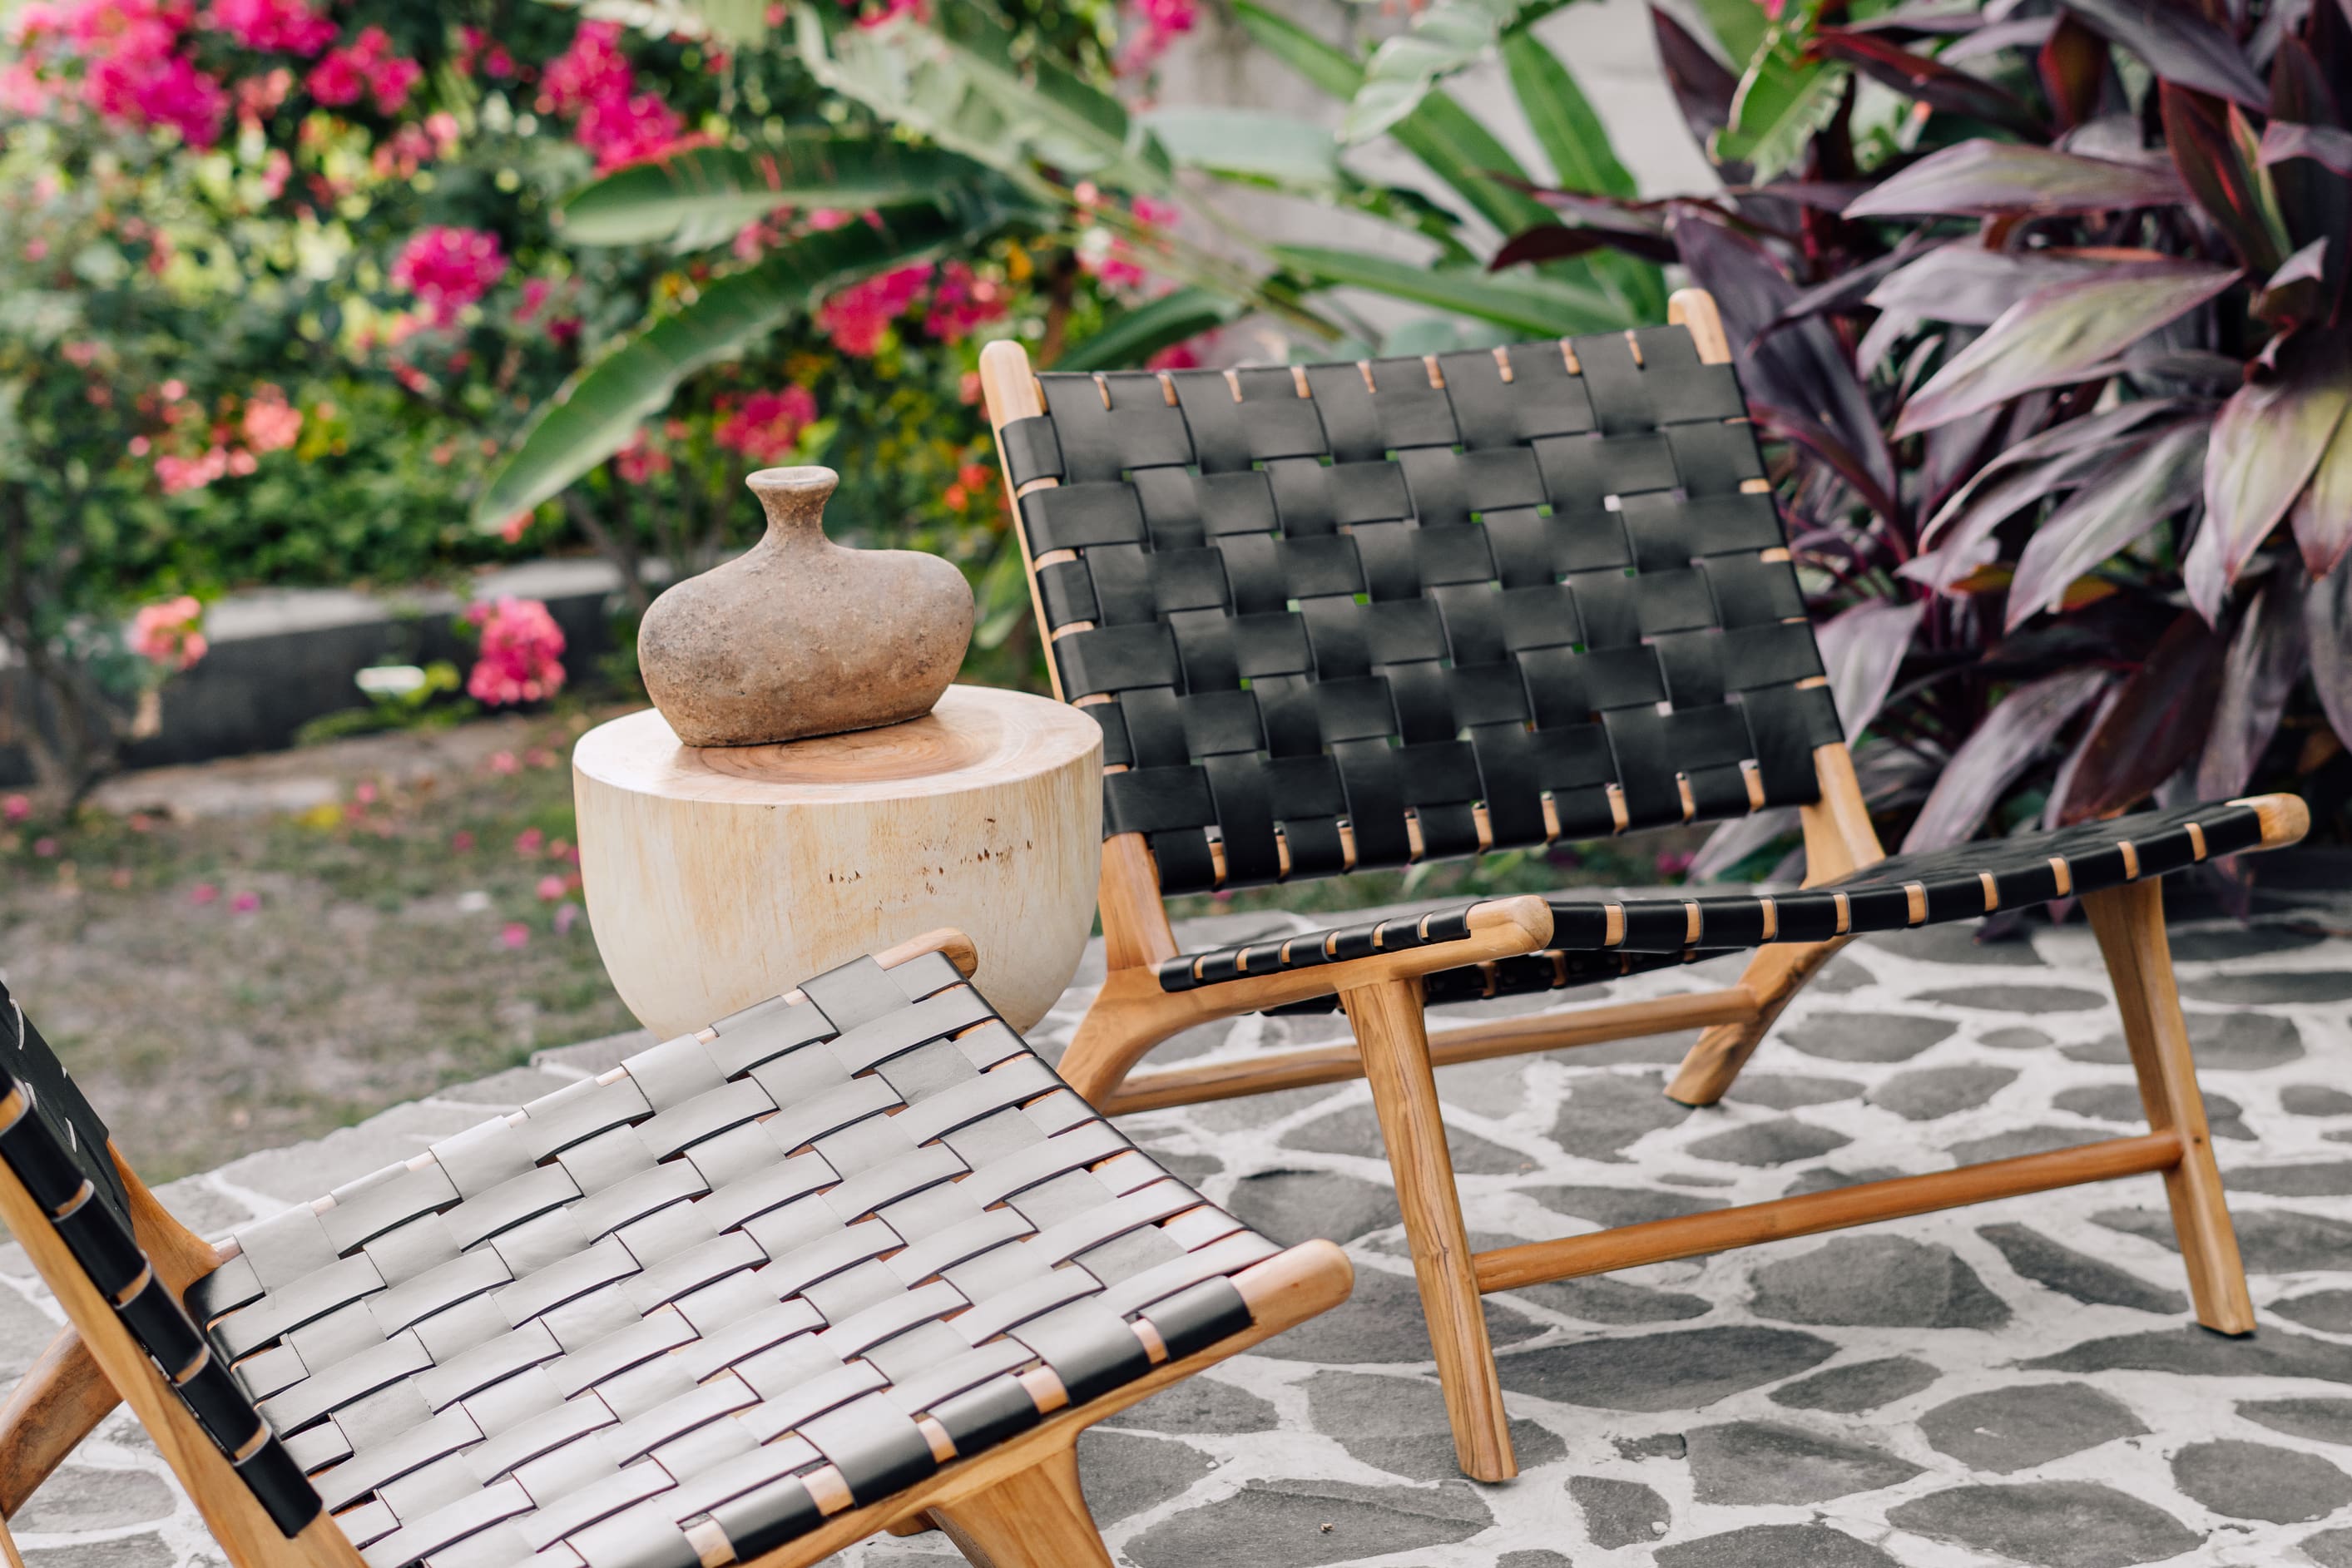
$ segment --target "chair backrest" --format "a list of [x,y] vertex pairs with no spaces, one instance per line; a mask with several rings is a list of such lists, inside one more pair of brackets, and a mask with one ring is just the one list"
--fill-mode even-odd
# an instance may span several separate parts
[[[276,1437],[270,1434],[240,1383],[141,1249],[132,1218],[131,1200],[110,1152],[107,1129],[5,986],[0,986],[0,1182],[15,1183],[51,1225],[70,1258],[136,1344],[145,1352],[278,1528],[290,1539],[321,1511],[320,1499]],[[88,1336],[94,1325],[77,1324]]]
[[1167,893],[1270,882],[1729,816],[1818,799],[1813,750],[1843,738],[1733,369],[1704,361],[1689,329],[1673,327],[1429,357],[1242,371],[1038,376],[1045,410],[998,430],[1062,693],[1106,728],[1105,834],[1143,833]]

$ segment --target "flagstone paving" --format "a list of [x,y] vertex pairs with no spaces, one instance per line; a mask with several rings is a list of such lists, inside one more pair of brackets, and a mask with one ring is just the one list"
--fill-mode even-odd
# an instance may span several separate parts
[[[2340,910],[2183,926],[2182,982],[2262,1327],[2251,1340],[2225,1341],[2193,1325],[2158,1179],[2144,1177],[1489,1298],[1522,1476],[1496,1488],[1458,1479],[1377,1129],[1361,1083],[1143,1114],[1126,1124],[1170,1168],[1279,1240],[1333,1236],[1357,1260],[1359,1288],[1341,1309],[1125,1414],[1084,1440],[1081,1468],[1116,1557],[1131,1566],[1379,1564],[1385,1568],[1800,1568],[2352,1563],[2352,947]],[[1829,966],[1721,1107],[1689,1112],[1660,1096],[1684,1037],[1469,1065],[1438,1074],[1475,1245],[1542,1238],[2116,1135],[2138,1112],[2091,936],[2079,923],[1982,946],[1954,928],[1858,943]],[[530,1066],[403,1107],[310,1145],[257,1155],[164,1190],[190,1223],[215,1232],[325,1189],[638,1049],[636,1035],[542,1053]],[[28,1568],[196,1568],[220,1554],[144,1437],[119,1413],[16,1521]],[[22,1371],[58,1316],[15,1248],[0,1249],[0,1377]],[[1222,1024],[1170,1043],[1163,1060],[1234,1053],[1340,1036],[1338,1019],[1299,1018]],[[953,1552],[937,1534],[855,1548],[840,1568],[928,1568]],[[1571,999],[1626,999],[1721,983],[1722,965],[1642,977]],[[1035,1038],[1058,1051],[1100,977],[1098,952]],[[1293,917],[1258,915],[1193,923],[1188,946],[1289,926]]]

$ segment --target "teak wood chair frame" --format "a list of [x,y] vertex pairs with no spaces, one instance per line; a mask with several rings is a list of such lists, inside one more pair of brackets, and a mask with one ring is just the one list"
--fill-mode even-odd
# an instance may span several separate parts
[[[1021,1436],[943,1466],[927,1479],[870,1505],[856,1506],[847,1487],[823,1469],[806,1479],[827,1519],[814,1531],[747,1561],[743,1568],[803,1568],[881,1531],[902,1536],[939,1528],[976,1568],[1110,1568],[1111,1561],[1080,1489],[1074,1447],[1082,1429],[1336,1305],[1348,1295],[1353,1273],[1345,1255],[1328,1242],[1312,1241],[1273,1256],[1231,1278],[1255,1322],[1202,1351],[1165,1360],[1137,1380],[1050,1416]],[[69,1320],[0,1409],[0,1555],[14,1568],[24,1565],[5,1523],[119,1402],[129,1405],[201,1513],[234,1568],[367,1568],[360,1553],[323,1510],[290,1536],[284,1532],[92,1281],[23,1181],[0,1162],[0,1223],[24,1247]],[[216,1248],[172,1217],[110,1141],[106,1150],[128,1197],[135,1240],[173,1298],[237,1255],[235,1244]],[[939,930],[876,955],[885,968],[939,951],[968,977],[977,964],[972,946],[958,932]],[[722,1531],[701,1525],[702,1568],[723,1568],[738,1561]],[[23,1089],[0,1099],[0,1129],[28,1113]]]
[[[1517,1474],[1496,1364],[1480,1304],[1483,1294],[2142,1173],[2162,1173],[2200,1322],[2226,1335],[2252,1333],[2255,1323],[2212,1153],[2166,939],[2159,882],[2152,877],[2082,897],[2114,984],[2149,1131],[2040,1154],[1484,1251],[1471,1248],[1447,1149],[1433,1069],[1479,1060],[1702,1029],[1665,1092],[1686,1106],[1718,1103],[1788,1004],[1850,937],[1761,945],[1736,984],[1715,990],[1428,1030],[1423,1014],[1425,976],[1546,950],[1553,941],[1554,913],[1541,896],[1495,897],[1469,909],[1467,938],[1167,990],[1158,967],[1180,955],[1144,833],[1107,837],[1098,888],[1108,975],[1058,1068],[1070,1084],[1108,1115],[1367,1078],[1391,1166],[1461,1469],[1473,1479],[1496,1482]],[[1133,1071],[1152,1048],[1184,1030],[1336,993],[1354,1040],[1139,1073]],[[1845,744],[1813,750],[1819,800],[1799,808],[1811,888],[1885,860]],[[1021,344],[1003,340],[984,350],[980,375],[1011,503],[1058,483],[1050,477],[1016,484],[1003,429],[1045,412],[1044,396]],[[1672,296],[1668,320],[1689,330],[1702,363],[1727,365],[1733,357],[1713,298],[1686,288]],[[2298,841],[2308,823],[2302,801],[2284,796],[2237,802],[2260,811],[2263,848]],[[1037,574],[1072,551],[1036,553],[1016,523],[1040,631],[1049,626]],[[1482,849],[1492,844],[1483,805],[1476,813]],[[1060,696],[1059,663],[1047,658]]]

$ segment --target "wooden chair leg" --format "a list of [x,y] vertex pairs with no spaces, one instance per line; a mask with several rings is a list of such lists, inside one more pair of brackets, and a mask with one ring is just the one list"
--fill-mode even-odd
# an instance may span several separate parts
[[56,1337],[0,1408],[0,1521],[16,1515],[31,1494],[121,1400],[75,1329],[68,1325]]
[[1754,998],[1754,1011],[1749,1018],[1708,1027],[1688,1052],[1665,1092],[1671,1099],[1690,1106],[1714,1105],[1722,1098],[1790,1001],[1844,944],[1843,940],[1826,943],[1775,945],[1758,949],[1738,986]]
[[1112,1568],[1112,1561],[1082,1494],[1074,1445],[1049,1451],[1038,1463],[954,1504],[934,1506],[929,1515],[975,1568]]
[[1341,1000],[1354,1029],[1397,1188],[1423,1310],[1462,1469],[1471,1478],[1491,1483],[1517,1474],[1496,1365],[1446,1141],[1429,1051],[1420,983],[1413,980],[1391,980],[1341,992]]
[[7,1568],[25,1568],[24,1563],[5,1521],[0,1521],[0,1561],[5,1561]]
[[2164,1172],[2166,1188],[2199,1322],[2225,1334],[2250,1334],[2256,1326],[2233,1228],[2228,1214],[2174,977],[2163,917],[2161,883],[2153,878],[2088,894],[2083,900],[2115,987],[2125,1033],[2150,1128],[2178,1133],[2182,1152],[2179,1162]]

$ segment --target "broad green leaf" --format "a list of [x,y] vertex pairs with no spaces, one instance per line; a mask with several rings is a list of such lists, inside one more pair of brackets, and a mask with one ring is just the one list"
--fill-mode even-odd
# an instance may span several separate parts
[[1430,94],[1413,114],[1391,129],[1393,138],[1455,192],[1474,211],[1507,234],[1555,219],[1549,210],[1524,191],[1491,177],[1496,174],[1528,182],[1528,172],[1486,128],[1443,89]]
[[1132,192],[1157,193],[1168,189],[1172,172],[1164,149],[1131,120],[1118,101],[1047,58],[1014,59],[1009,51],[1010,30],[978,5],[963,3],[939,8],[935,26],[905,13],[879,26],[863,27],[806,4],[795,12],[797,52],[819,81],[969,157],[1034,182],[1031,162],[1044,162],[1070,175],[1097,177]]
[[768,0],[690,0],[692,9],[698,13],[710,36],[732,48],[746,48],[765,43]]
[[[1559,186],[1579,193],[1629,199],[1638,195],[1638,185],[1616,158],[1606,129],[1564,65],[1530,30],[1522,26],[1505,36],[1501,53],[1516,97]],[[1666,298],[1660,269],[1635,257],[1613,252],[1595,255],[1586,263],[1595,278],[1611,290],[1636,319],[1652,320],[1664,317]]]
[[1764,7],[1752,0],[1697,0],[1697,9],[1730,61],[1735,74],[1744,72],[1764,45],[1769,25]]
[[1507,29],[1525,24],[1557,8],[1563,0],[1437,0],[1416,14],[1408,31],[1389,37],[1374,51],[1339,131],[1340,141],[1354,144],[1368,141],[1413,112],[1432,89],[1444,78],[1483,57]]
[[2338,350],[2312,355],[2299,367],[2242,387],[2224,403],[2214,423],[2204,483],[2205,518],[2183,570],[2189,597],[2209,623],[2218,625],[2229,587],[2310,481],[2352,403],[2352,367]]
[[1858,218],[1919,214],[2044,216],[2089,212],[2112,212],[2179,204],[2187,194],[2171,172],[2037,147],[1977,139],[1936,152],[1885,180],[1844,207],[1844,216]]
[[1328,287],[1356,287],[1542,336],[1563,336],[1622,329],[1630,324],[1620,307],[1599,290],[1545,277],[1508,277],[1485,274],[1437,270],[1381,256],[1320,247],[1276,246],[1268,250],[1276,260]]
[[1139,117],[1178,165],[1295,190],[1328,191],[1339,182],[1336,142],[1328,131],[1291,115],[1238,109],[1186,107],[1157,109]]
[[1895,433],[1898,438],[1941,425],[2033,389],[2080,381],[2096,372],[2123,350],[2231,287],[2242,275],[2237,270],[2200,263],[2120,264],[2094,277],[2046,286],[2019,301],[1935,375],[1905,406]]
[[1616,157],[1605,127],[1566,67],[1531,30],[1520,28],[1504,39],[1501,53],[1515,95],[1559,187],[1585,193],[1632,199],[1639,194],[1637,183]]
[[991,180],[991,171],[954,152],[862,137],[801,131],[758,149],[697,148],[623,168],[572,194],[560,209],[565,238],[586,246],[619,246],[677,240],[684,249],[714,244],[779,207],[814,205],[857,210],[925,200],[944,188]]
[[654,321],[582,371],[537,412],[520,442],[478,499],[472,513],[476,523],[490,527],[558,493],[630,441],[642,422],[667,406],[681,380],[701,368],[739,355],[774,328],[842,287],[876,272],[974,246],[1003,220],[1003,213],[992,203],[971,202],[961,210],[940,203],[882,210],[877,224],[857,223],[808,235],[771,252],[757,264],[715,281],[682,308]]
[[1112,317],[1101,329],[1066,350],[1049,368],[1059,372],[1135,369],[1155,352],[1230,321],[1240,311],[1236,304],[1199,287],[1183,287]]
[[1843,66],[1826,62],[1796,60],[1777,47],[1759,54],[1743,78],[1733,103],[1731,122],[1716,137],[1715,156],[1719,160],[1750,164],[1754,183],[1762,183],[1800,164],[1810,138],[1828,124],[1835,112],[1848,71]]
[[2070,498],[2035,528],[2020,557],[2008,597],[2007,629],[2012,631],[2037,612],[2057,610],[2070,584],[2130,546],[2160,521],[2182,510],[2197,498],[2201,485],[2210,428],[2202,418],[2172,425],[2141,440],[2085,476]]
[[[1527,172],[1486,129],[1443,91],[1426,94],[1417,110],[1390,129],[1394,139],[1456,193],[1478,214],[1508,235],[1554,219],[1549,210],[1526,193],[1489,177],[1496,172],[1524,180]],[[1351,99],[1365,81],[1363,67],[1347,53],[1248,0],[1236,0],[1236,11],[1251,37],[1318,89],[1335,98]]]
[[1363,83],[1363,67],[1353,56],[1328,43],[1289,19],[1248,0],[1236,0],[1235,11],[1243,26],[1253,40],[1327,95],[1338,99],[1351,99]]

